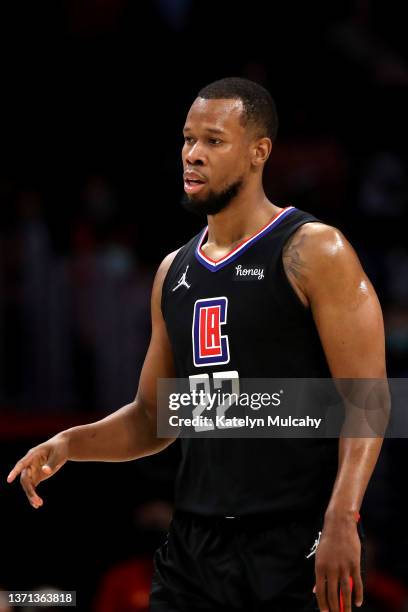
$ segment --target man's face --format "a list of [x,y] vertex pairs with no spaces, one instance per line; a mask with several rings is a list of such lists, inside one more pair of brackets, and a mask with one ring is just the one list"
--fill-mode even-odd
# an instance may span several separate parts
[[207,214],[214,214],[226,206],[239,191],[250,168],[248,131],[240,122],[243,109],[241,100],[197,98],[188,112],[184,129],[184,144],[182,152],[185,199],[186,208]]

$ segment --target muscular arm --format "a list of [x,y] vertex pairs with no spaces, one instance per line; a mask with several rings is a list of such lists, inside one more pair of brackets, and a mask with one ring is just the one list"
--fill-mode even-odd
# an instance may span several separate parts
[[[384,329],[381,309],[374,288],[365,274],[351,245],[337,229],[318,223],[303,225],[289,242],[284,251],[284,265],[288,278],[304,305],[311,309],[332,376],[338,379],[386,379]],[[328,544],[324,555],[324,538],[316,560],[317,574],[321,576],[323,572],[332,576],[337,573],[344,592],[348,597],[348,575],[354,576],[356,591],[356,603],[362,601],[362,591],[356,556],[352,560],[347,552],[337,547],[349,546],[349,540],[355,536],[355,520],[381,448],[382,439],[377,437],[365,438],[351,438],[341,437],[339,443],[339,459],[337,476],[325,517],[324,535]],[[333,588],[327,594],[329,606],[320,608],[338,612],[336,594]],[[338,559],[344,567],[339,567]]]
[[165,258],[159,268],[154,281],[151,302],[152,324],[152,336],[142,370],[137,393],[134,401],[99,421],[65,430],[44,443],[30,450],[12,469],[7,479],[10,484],[20,474],[20,480],[30,502],[36,508],[43,504],[42,500],[36,492],[36,486],[42,481],[51,476],[62,467],[67,460],[82,461],[126,461],[156,453],[168,446],[174,440],[170,438],[163,439],[157,438],[156,432],[157,410],[156,383],[158,378],[171,378],[175,374],[172,353],[166,328],[161,311],[161,296],[163,282],[169,267],[175,256],[175,251]]

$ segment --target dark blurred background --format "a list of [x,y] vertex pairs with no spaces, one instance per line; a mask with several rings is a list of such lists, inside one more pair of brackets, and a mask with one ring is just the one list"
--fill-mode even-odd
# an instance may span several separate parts
[[[46,0],[31,3],[15,0],[0,7],[0,151],[0,489],[1,501],[0,588],[21,589],[48,587],[78,590],[78,609],[105,612],[146,611],[152,551],[163,540],[171,513],[172,485],[178,458],[177,444],[156,457],[123,464],[72,463],[41,487],[46,502],[37,513],[27,504],[18,484],[6,485],[7,472],[27,449],[63,428],[99,418],[133,399],[150,332],[149,302],[152,279],[160,260],[199,231],[202,223],[181,210],[182,181],[180,157],[184,117],[199,88],[223,76],[247,76],[267,86],[276,100],[281,126],[265,176],[266,193],[278,206],[295,205],[340,228],[353,243],[378,293],[385,315],[389,377],[408,376],[408,331],[407,152],[408,64],[403,4],[370,0],[337,0],[327,3],[291,1],[258,3],[205,0]],[[405,440],[388,440],[365,499],[363,517],[368,539],[367,610],[393,612],[408,610],[407,502],[404,496],[408,445]]]

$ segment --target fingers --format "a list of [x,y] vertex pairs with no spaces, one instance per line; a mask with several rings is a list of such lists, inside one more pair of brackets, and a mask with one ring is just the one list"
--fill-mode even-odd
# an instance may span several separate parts
[[326,592],[326,578],[324,574],[318,572],[316,575],[316,580],[315,591],[319,607],[320,612],[329,612],[329,607]]
[[326,584],[327,588],[328,599],[329,607],[330,612],[339,612],[339,590],[338,585],[339,581],[337,573],[333,573],[328,576],[328,579]]
[[31,505],[36,509],[43,505],[43,500],[38,496],[36,492],[35,487],[33,480],[33,476],[31,466],[23,469],[20,479],[21,485]]
[[49,476],[52,475],[53,471],[53,468],[48,464],[44,464],[41,469],[42,469],[42,471],[45,476]]
[[363,585],[361,575],[359,568],[356,568],[352,574],[354,593],[354,600],[357,607],[361,606],[363,602]]
[[14,467],[10,472],[7,478],[7,483],[12,483],[15,479],[23,470],[23,469],[27,467],[29,463],[29,459],[27,456],[22,459],[18,461]]
[[344,574],[341,579],[340,584],[341,593],[340,594],[340,598],[343,604],[342,611],[347,612],[352,612],[352,587],[353,581],[349,576]]
[[[52,456],[53,452],[48,452],[44,449],[34,449],[29,451],[23,458],[18,461],[7,477],[7,482],[12,483],[18,475],[22,473],[22,471],[28,467],[30,467],[35,471],[40,470],[38,482],[48,477],[54,472],[55,468],[53,465],[54,461]],[[34,473],[32,475],[34,478]]]
[[20,483],[31,505],[35,508],[37,508],[43,505],[43,501],[37,494],[35,488],[41,481],[49,477],[52,472],[52,468],[45,463],[47,459],[46,453],[39,449],[37,450],[31,449],[27,455],[18,461],[7,477],[7,482],[12,483],[19,474],[20,476]]
[[351,577],[344,574],[340,581],[340,605],[339,602],[339,581],[337,576],[333,575],[330,579],[326,579],[324,575],[316,577],[316,583],[313,590],[317,598],[320,612],[352,612],[352,593],[355,588],[355,595],[354,600],[357,607],[361,607],[363,600],[363,586],[360,572],[357,570]]
[[43,505],[43,500],[36,494],[36,485],[50,477],[63,466],[67,459],[63,452],[58,452],[59,448],[57,440],[52,443],[46,443],[33,448],[21,459],[16,464],[7,477],[7,482],[12,483],[19,474],[20,476],[20,482],[31,505],[35,508],[37,508]]

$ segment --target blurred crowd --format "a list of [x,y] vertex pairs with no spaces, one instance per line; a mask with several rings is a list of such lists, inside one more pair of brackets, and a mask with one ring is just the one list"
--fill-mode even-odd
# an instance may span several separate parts
[[[276,100],[281,125],[264,178],[266,194],[278,206],[294,205],[341,229],[353,245],[378,293],[385,317],[388,373],[390,377],[408,377],[408,199],[406,133],[406,109],[408,105],[408,65],[405,21],[391,5],[370,0],[325,3],[313,10],[308,3],[272,3],[258,3],[256,10],[208,0],[154,0],[146,4],[124,0],[62,0],[58,2],[28,3],[24,11],[14,3],[3,4],[0,33],[16,66],[3,69],[2,148],[6,155],[0,166],[0,425],[11,416],[21,418],[22,433],[26,416],[73,414],[87,421],[112,411],[133,399],[150,334],[150,293],[155,270],[163,257],[190,239],[204,224],[183,211],[179,203],[182,192],[180,152],[183,121],[197,90],[217,78],[236,75],[251,78],[267,86]],[[97,612],[140,612],[147,609],[153,550],[164,539],[171,514],[171,487],[178,456],[165,454],[137,462],[124,480],[123,489],[143,491],[129,516],[123,491],[108,481],[112,500],[107,509],[91,491],[101,472],[90,471],[80,494],[83,505],[65,507],[64,475],[47,489],[54,505],[46,517],[56,529],[60,520],[77,540],[99,542],[99,534],[92,536],[91,522],[101,520],[105,546],[96,552],[82,547],[76,574],[70,560],[60,573],[47,565],[50,585],[29,567],[21,567],[19,552],[11,548],[0,573],[0,586],[11,588],[16,575],[33,588],[76,588],[87,601],[81,609]],[[404,527],[408,509],[403,490],[407,462],[406,439],[387,441],[366,497],[363,516],[367,531],[367,612],[403,612],[408,610],[408,535]],[[5,509],[6,517],[20,516],[21,546],[26,528],[31,537],[42,524],[45,550],[52,545],[53,532],[40,515],[18,514],[22,501],[15,492]],[[8,439],[0,463],[4,471],[23,449],[27,440]],[[9,606],[0,600],[0,612],[9,612]],[[150,54],[152,44],[165,51]],[[68,584],[70,574],[76,576],[76,585]],[[70,487],[81,487],[73,477]]]
[[11,193],[9,210],[4,210],[1,236],[0,291],[1,369],[0,402],[5,406],[30,410],[63,410],[106,411],[129,402],[134,395],[149,336],[149,300],[152,277],[152,269],[139,261],[134,243],[135,233],[132,227],[118,218],[116,194],[103,177],[93,176],[86,180],[76,209],[80,211],[69,220],[67,252],[58,251],[46,213],[43,193],[29,188]]

